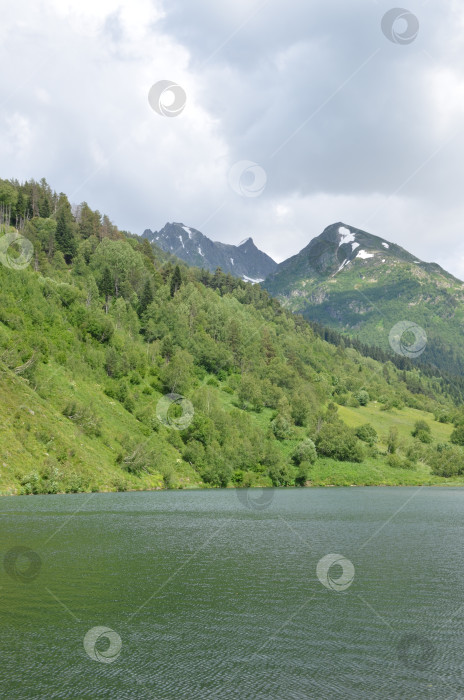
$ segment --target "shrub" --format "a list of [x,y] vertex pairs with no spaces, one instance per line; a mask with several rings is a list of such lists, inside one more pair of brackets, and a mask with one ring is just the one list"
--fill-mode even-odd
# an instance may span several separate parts
[[431,465],[433,474],[443,477],[450,477],[459,475],[464,473],[464,452],[460,447],[447,444],[439,443],[436,448],[430,454],[427,461]]
[[139,475],[143,472],[152,472],[158,461],[158,453],[154,450],[149,452],[143,444],[142,445],[138,445],[126,455],[119,455],[116,461],[121,462],[124,469],[130,473],[135,475]]
[[407,458],[403,458],[396,454],[390,454],[387,458],[388,465],[394,468],[398,468],[411,470],[415,469],[415,464],[413,460]]
[[416,434],[416,436],[421,442],[425,444],[429,444],[433,442],[433,438],[430,432],[429,431],[419,430]]
[[361,440],[366,443],[370,446],[372,446],[377,442],[378,438],[377,432],[371,424],[367,423],[358,427],[355,431],[355,435]]
[[278,440],[282,440],[287,439],[291,437],[293,433],[290,421],[286,419],[282,414],[278,414],[275,419],[271,421],[271,429],[275,436]]
[[279,464],[272,466],[269,470],[269,475],[271,479],[273,486],[279,487],[280,486],[287,486],[291,485],[295,482],[296,472],[295,468],[291,465],[284,464]]
[[361,390],[354,394],[354,397],[358,402],[361,406],[365,406],[369,403],[370,397],[367,391],[363,390]]
[[413,437],[419,437],[419,433],[428,433],[432,432],[430,427],[426,421],[422,419],[415,421],[414,429],[410,432]]
[[306,462],[313,465],[317,458],[317,454],[314,442],[308,438],[298,444],[293,453],[292,456],[293,461],[298,465],[301,465],[301,463]]
[[301,487],[305,485],[308,479],[312,464],[304,461],[299,464],[295,478],[295,485],[296,485]]
[[316,438],[317,453],[342,461],[362,462],[363,458],[362,446],[352,431],[341,421],[336,421],[329,423],[325,423],[319,432]]
[[393,453],[387,456],[387,463],[390,467],[397,468],[402,468],[403,462],[402,458],[398,455]]
[[452,432],[450,437],[450,441],[454,444],[462,446],[464,445],[464,425],[458,425]]
[[387,452],[390,454],[395,454],[398,444],[398,430],[395,426],[391,426],[387,438]]
[[73,401],[68,403],[62,412],[64,416],[68,418],[81,428],[85,435],[97,437],[101,435],[101,420],[94,412],[90,406],[80,406],[77,402]]

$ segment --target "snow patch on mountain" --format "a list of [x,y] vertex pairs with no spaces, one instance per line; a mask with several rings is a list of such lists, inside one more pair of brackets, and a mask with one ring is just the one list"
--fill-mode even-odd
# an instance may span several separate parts
[[229,258],[232,265],[234,265],[234,259],[233,258]]
[[264,281],[264,279],[254,279],[243,275],[242,278],[244,281],[253,283],[254,284],[260,283]]
[[205,257],[204,254],[201,249],[201,246],[198,246],[198,253],[203,257]]
[[359,247],[360,244],[356,242],[353,242],[351,243],[352,247],[352,252],[358,247]]
[[181,243],[183,248],[185,248],[185,245],[183,239],[181,235],[179,235],[179,239]]
[[190,228],[185,226],[182,226],[183,230],[186,231],[190,240],[192,237],[192,232]]
[[345,227],[341,226],[340,228],[339,226],[338,233],[339,233],[341,237],[340,238],[339,247],[344,244],[349,243],[355,241],[355,236],[350,230]]
[[366,259],[374,257],[374,254],[366,252],[367,251],[361,250],[360,250],[357,255],[356,257],[358,257],[362,259]]
[[349,259],[346,259],[340,266],[337,271],[337,273],[341,271],[350,261]]
[[382,242],[382,246],[383,246],[387,249],[389,248],[389,244],[385,242]]

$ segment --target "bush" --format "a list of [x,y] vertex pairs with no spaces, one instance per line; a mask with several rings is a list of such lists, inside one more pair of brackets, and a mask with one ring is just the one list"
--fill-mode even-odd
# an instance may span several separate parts
[[422,419],[415,421],[414,429],[410,432],[413,437],[419,437],[419,433],[428,433],[432,432],[430,427],[426,421]]
[[269,469],[269,475],[271,479],[273,486],[279,487],[280,486],[288,486],[293,485],[295,481],[296,473],[295,467],[291,465],[285,465],[280,464],[273,466]]
[[415,435],[421,442],[425,444],[429,444],[433,442],[432,434],[428,431],[420,430]]
[[398,430],[395,426],[391,426],[387,438],[387,452],[390,454],[395,454],[398,444]]
[[275,419],[271,421],[271,429],[274,435],[278,440],[282,440],[287,439],[291,437],[293,433],[292,427],[289,420],[287,420],[282,414],[278,414]]
[[316,446],[313,441],[308,438],[297,444],[293,452],[292,457],[293,461],[297,464],[301,464],[303,462],[307,462],[313,465],[317,458]]
[[155,450],[151,451],[147,450],[145,446],[139,444],[131,451],[125,455],[119,455],[116,461],[121,462],[124,469],[128,472],[135,475],[139,475],[143,472],[152,472],[157,464],[159,458],[157,453]]
[[413,460],[407,458],[403,458],[396,454],[389,454],[387,458],[387,462],[390,467],[396,468],[407,469],[411,470],[415,469],[415,464]]
[[308,480],[312,464],[309,462],[302,461],[299,465],[295,478],[295,485],[302,487],[305,485]]
[[361,444],[353,432],[341,421],[334,421],[323,425],[316,438],[317,453],[342,461],[362,462],[363,458],[363,453]]
[[90,406],[80,406],[77,402],[73,401],[68,403],[62,412],[64,416],[68,418],[78,425],[86,435],[97,437],[101,435],[101,420],[94,412]]
[[361,390],[354,394],[354,398],[358,401],[359,405],[364,406],[365,406],[369,403],[370,397],[367,391],[363,390]]
[[432,468],[432,472],[436,475],[443,477],[450,477],[460,475],[464,473],[464,452],[460,447],[447,444],[439,443],[429,456],[428,462]]
[[372,447],[376,443],[378,439],[378,435],[374,427],[371,424],[367,423],[360,426],[355,430],[355,434],[358,438]]
[[452,432],[450,438],[450,442],[457,445],[463,446],[464,444],[464,425],[458,425]]

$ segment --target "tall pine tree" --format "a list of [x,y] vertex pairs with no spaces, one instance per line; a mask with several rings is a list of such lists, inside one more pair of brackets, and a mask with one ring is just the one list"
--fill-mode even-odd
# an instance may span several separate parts
[[56,246],[63,254],[68,265],[72,261],[77,249],[77,244],[74,231],[75,225],[69,202],[65,194],[61,193],[58,205],[58,211],[56,217],[57,225],[55,237],[56,237]]
[[141,317],[153,300],[153,293],[151,283],[148,278],[145,283],[143,291],[141,297],[139,307],[139,315]]
[[180,269],[178,265],[176,265],[174,271],[171,281],[170,292],[171,297],[173,297],[180,287],[182,283],[182,279]]

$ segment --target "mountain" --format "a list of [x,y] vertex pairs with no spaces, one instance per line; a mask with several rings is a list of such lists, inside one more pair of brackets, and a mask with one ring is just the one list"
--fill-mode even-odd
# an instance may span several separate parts
[[197,230],[180,223],[168,223],[158,232],[153,232],[149,229],[145,230],[142,236],[158,246],[164,251],[175,255],[189,265],[206,269],[213,272],[219,267],[225,272],[242,279],[253,283],[262,282],[278,266],[271,258],[256,247],[251,237],[236,246],[213,241]]
[[[402,321],[413,322],[425,331],[423,346],[419,348],[421,362],[429,362],[440,368],[456,374],[464,374],[464,284],[436,264],[423,262],[396,244],[351,226],[339,222],[329,226],[296,255],[281,263],[267,278],[263,286],[281,301],[285,307],[300,313],[306,318],[358,338],[361,342],[391,351],[389,338],[392,328]],[[414,336],[407,334],[403,339],[406,357],[414,355]],[[408,346],[413,350],[408,356]]]

